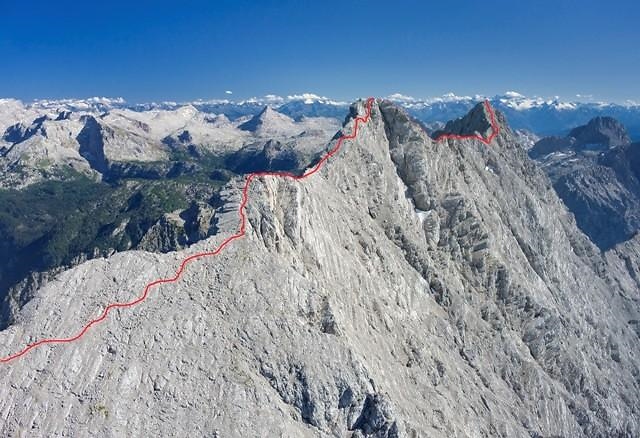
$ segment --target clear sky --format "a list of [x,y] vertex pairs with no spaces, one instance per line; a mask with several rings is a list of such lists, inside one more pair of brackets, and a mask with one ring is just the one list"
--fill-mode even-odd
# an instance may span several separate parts
[[0,5],[0,96],[24,99],[102,96],[121,97],[133,102],[227,97],[225,90],[233,91],[232,98],[310,92],[345,100],[368,95],[384,96],[396,92],[424,98],[445,93],[494,95],[511,89],[526,94],[575,99],[576,94],[591,95],[598,100],[623,101],[627,99],[640,100],[640,1],[548,0],[337,1],[329,0],[307,1],[238,0],[220,1],[141,1],[137,0],[73,1],[63,0],[35,1],[1,0]]

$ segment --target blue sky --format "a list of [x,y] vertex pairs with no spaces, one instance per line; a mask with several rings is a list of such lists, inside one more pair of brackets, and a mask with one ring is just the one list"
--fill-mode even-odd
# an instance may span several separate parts
[[494,95],[511,89],[526,94],[575,99],[575,94],[592,95],[594,99],[615,101],[640,100],[640,7],[637,1],[502,0],[492,1],[331,1],[160,1],[29,1],[3,0],[1,5],[0,46],[3,61],[0,70],[0,97],[16,97],[22,99],[103,96],[120,96],[132,101],[210,99],[224,97],[227,89],[238,99],[269,94],[284,95],[309,92],[346,100],[367,95],[382,96],[397,92],[423,98],[445,93]]

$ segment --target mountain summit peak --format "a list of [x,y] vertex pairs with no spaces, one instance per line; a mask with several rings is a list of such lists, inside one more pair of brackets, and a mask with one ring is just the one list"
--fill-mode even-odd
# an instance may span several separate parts
[[624,125],[615,118],[606,116],[601,116],[590,119],[588,123],[573,128],[566,137],[556,136],[545,137],[536,142],[529,152],[530,157],[535,159],[540,158],[550,153],[563,151],[567,152],[594,151],[603,151],[620,146],[631,144],[631,140]]
[[283,128],[292,126],[295,122],[289,117],[273,109],[270,105],[266,105],[260,112],[246,122],[240,125],[238,129],[254,132],[266,130],[279,130]]
[[498,119],[498,115],[490,113],[485,102],[479,102],[465,115],[454,120],[448,121],[443,129],[434,132],[432,137],[437,138],[443,135],[449,134],[458,135],[471,135],[478,134],[483,137],[488,137],[492,132],[492,119]]
[[569,136],[575,138],[578,144],[602,144],[609,147],[630,144],[631,141],[624,125],[614,118],[606,116],[600,116],[592,119],[585,125],[577,127],[571,130]]

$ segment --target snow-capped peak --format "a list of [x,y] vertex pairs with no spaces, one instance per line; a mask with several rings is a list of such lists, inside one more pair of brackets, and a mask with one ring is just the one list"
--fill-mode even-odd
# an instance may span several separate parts
[[84,99],[64,99],[54,100],[46,99],[36,100],[28,106],[32,108],[42,110],[58,110],[81,111],[104,111],[116,108],[120,108],[126,106],[126,101],[121,97],[114,98],[102,97],[92,97]]

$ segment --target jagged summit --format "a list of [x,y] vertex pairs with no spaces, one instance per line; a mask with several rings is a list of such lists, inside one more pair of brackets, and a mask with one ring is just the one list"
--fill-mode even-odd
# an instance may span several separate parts
[[447,122],[443,129],[435,131],[432,135],[433,138],[437,138],[444,134],[467,135],[472,135],[477,134],[483,137],[486,137],[492,133],[491,116],[487,110],[484,102],[479,102],[464,116]]

